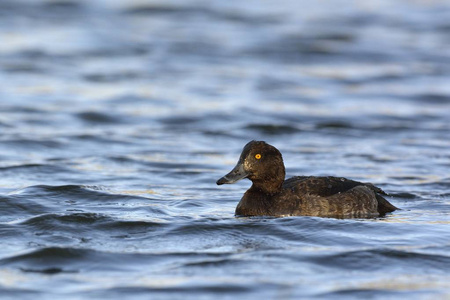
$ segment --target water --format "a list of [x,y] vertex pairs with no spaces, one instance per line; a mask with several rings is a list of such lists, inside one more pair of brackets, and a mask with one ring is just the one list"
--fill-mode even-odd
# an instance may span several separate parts
[[[1,299],[220,299],[371,298],[448,299],[450,295],[450,179],[449,175],[450,159],[450,4],[446,1],[273,1],[61,1],[1,0],[0,5],[0,289]],[[279,148],[284,157],[288,175],[335,175],[374,183],[390,193],[389,201],[402,209],[383,218],[342,220],[310,217],[268,218],[234,218],[234,209],[250,182],[217,187],[214,182],[234,167],[243,146],[251,139],[265,140]]]

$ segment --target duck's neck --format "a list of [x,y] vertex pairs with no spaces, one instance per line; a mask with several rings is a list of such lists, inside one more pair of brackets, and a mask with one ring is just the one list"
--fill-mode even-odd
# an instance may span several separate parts
[[284,175],[283,178],[271,178],[270,179],[266,178],[264,181],[254,180],[252,185],[250,189],[253,192],[259,192],[263,194],[270,195],[274,195],[280,193],[282,189],[282,185],[284,181]]
[[280,161],[274,160],[274,165],[266,169],[263,174],[253,174],[248,178],[253,182],[251,189],[256,192],[260,192],[267,195],[273,195],[281,192],[283,183],[285,178],[285,170],[283,162],[280,156]]

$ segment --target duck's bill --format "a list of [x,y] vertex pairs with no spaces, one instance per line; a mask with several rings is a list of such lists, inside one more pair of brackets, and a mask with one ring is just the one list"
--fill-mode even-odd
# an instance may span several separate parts
[[242,163],[238,163],[233,169],[231,172],[221,178],[217,181],[217,185],[227,184],[231,184],[236,182],[247,177],[249,174],[244,170],[244,166]]

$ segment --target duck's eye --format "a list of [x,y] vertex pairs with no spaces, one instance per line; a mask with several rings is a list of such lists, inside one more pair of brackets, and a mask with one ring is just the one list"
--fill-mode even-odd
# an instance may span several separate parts
[[255,158],[259,160],[260,158],[261,160],[261,154],[257,154],[256,153]]

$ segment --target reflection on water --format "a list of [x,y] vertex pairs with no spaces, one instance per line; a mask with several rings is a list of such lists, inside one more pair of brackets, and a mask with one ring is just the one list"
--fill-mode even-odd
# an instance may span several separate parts
[[[0,215],[0,291],[4,298],[52,297],[81,298],[152,298],[163,299],[256,298],[283,299],[313,297],[328,298],[410,297],[414,299],[443,298],[450,296],[450,236],[449,232],[450,102],[450,56],[449,49],[450,7],[446,1],[370,1],[355,3],[345,0],[332,2],[188,1],[153,2],[145,1],[99,1],[5,0],[0,3]],[[251,139],[265,140],[281,149],[289,175],[336,175],[374,183],[390,193],[389,201],[402,209],[382,218],[366,220],[342,220],[306,217],[274,218],[234,218],[234,208],[250,182],[243,181],[231,186],[217,187],[214,182],[234,165],[243,146]]]

